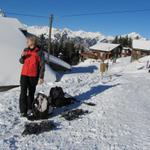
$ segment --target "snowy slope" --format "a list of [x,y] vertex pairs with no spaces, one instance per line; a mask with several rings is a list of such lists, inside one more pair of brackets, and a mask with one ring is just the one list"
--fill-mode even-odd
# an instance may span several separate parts
[[[109,71],[105,74],[103,79],[101,79],[99,71],[99,62],[92,60],[87,60],[74,67],[71,72],[63,76],[62,81],[55,83],[48,83],[37,89],[37,91],[44,91],[48,95],[50,87],[58,86],[62,86],[65,91],[74,96],[79,100],[96,103],[96,106],[92,107],[86,105],[76,104],[71,106],[71,108],[81,108],[85,110],[89,110],[91,113],[86,115],[79,119],[69,122],[60,117],[59,115],[49,119],[54,121],[58,125],[57,130],[43,133],[38,136],[34,135],[23,137],[21,136],[26,120],[24,119],[20,119],[18,107],[19,89],[15,89],[4,93],[0,93],[0,145],[2,150],[13,149],[20,149],[24,150],[29,149],[66,150],[143,150],[150,150],[150,99],[149,101],[150,93],[149,91],[150,87],[150,76],[148,72],[145,68],[145,66],[150,57],[144,57],[138,62],[130,63],[130,58],[120,58],[115,65],[110,63]],[[110,74],[112,78],[110,81]]]

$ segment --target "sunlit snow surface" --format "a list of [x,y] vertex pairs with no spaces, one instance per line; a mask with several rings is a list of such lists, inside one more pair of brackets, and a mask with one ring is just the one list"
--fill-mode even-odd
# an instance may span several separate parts
[[[65,120],[58,115],[61,111],[61,109],[57,112],[55,117],[48,119],[54,121],[57,125],[57,129],[52,131],[43,133],[37,136],[33,135],[24,137],[20,134],[24,131],[24,125],[27,120],[20,118],[18,106],[18,101],[20,90],[19,88],[6,92],[0,94],[0,149],[4,150],[11,149],[15,149],[24,150],[29,149],[64,150],[150,150],[150,91],[150,75],[145,68],[147,61],[150,57],[146,57],[136,62],[130,64],[130,58],[123,58],[118,60],[116,64],[111,64],[108,72],[105,74],[103,79],[101,79],[99,71],[99,62],[92,60],[88,60],[73,68],[71,72],[63,76],[61,81],[56,83],[48,83],[38,87],[37,92],[42,91],[46,94],[48,94],[51,87],[58,86],[62,86],[65,91],[78,99],[78,100],[96,103],[96,106],[92,107],[82,104],[75,104],[68,108],[82,108],[91,112],[79,119],[69,122]],[[110,82],[110,75],[112,75],[112,78]]]

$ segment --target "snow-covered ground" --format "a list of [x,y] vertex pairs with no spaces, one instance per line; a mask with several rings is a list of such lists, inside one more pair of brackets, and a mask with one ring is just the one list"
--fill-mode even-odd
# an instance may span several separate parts
[[[82,104],[76,104],[71,106],[71,108],[81,108],[85,110],[89,110],[91,113],[87,114],[81,118],[70,122],[66,121],[58,115],[49,119],[54,121],[58,125],[57,129],[52,131],[43,133],[37,136],[35,135],[27,136],[23,137],[21,134],[23,130],[26,120],[20,118],[19,110],[18,108],[19,88],[6,92],[0,94],[0,149],[4,150],[11,149],[29,150],[30,149],[38,150],[42,149],[49,150],[118,150],[150,150],[150,91],[150,75],[145,68],[147,60],[150,60],[150,56],[142,59],[138,62],[130,63],[130,58],[125,58],[119,59],[117,63],[111,65],[109,70],[105,75],[103,79],[101,79],[99,71],[99,62],[88,60],[73,68],[73,71],[63,76],[61,81],[56,83],[48,83],[37,89],[37,92],[44,91],[47,95],[51,87],[56,86],[62,86],[66,92],[76,97],[78,100],[96,103],[96,106],[93,107]],[[112,79],[110,81],[110,75],[112,75]]]

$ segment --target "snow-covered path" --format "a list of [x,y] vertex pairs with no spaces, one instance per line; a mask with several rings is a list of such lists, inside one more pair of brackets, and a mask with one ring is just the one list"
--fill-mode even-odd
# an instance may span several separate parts
[[[58,124],[58,129],[48,132],[43,133],[37,136],[35,135],[25,137],[21,136],[26,120],[20,119],[18,107],[19,89],[15,89],[5,93],[0,93],[0,149],[4,150],[11,149],[19,149],[24,150],[28,149],[65,150],[138,150],[150,150],[150,91],[150,77],[146,69],[138,69],[147,63],[143,59],[141,63],[137,63],[129,64],[129,59],[121,59],[118,63],[112,66],[106,76],[102,80],[99,76],[99,71],[97,68],[100,64],[97,62],[87,61],[74,68],[72,72],[64,76],[60,82],[44,85],[44,91],[47,95],[50,88],[54,86],[62,86],[65,91],[72,95],[77,97],[77,99],[96,103],[96,106],[92,107],[83,104],[73,105],[72,108],[80,108],[91,111],[91,113],[86,115],[79,119],[69,122],[58,116],[49,119]],[[112,74],[112,81],[109,81],[108,75]],[[41,90],[41,87],[38,87],[37,92]]]
[[[149,97],[147,91],[148,93],[150,86],[146,83],[150,83],[150,79],[145,79],[138,77],[133,76],[135,75],[125,75],[123,78],[125,82],[115,88],[115,90],[104,93],[109,95],[109,100],[106,101],[109,103],[108,105],[106,110],[106,104],[104,96],[102,96],[101,102],[104,103],[105,110],[103,111],[105,112],[102,118],[103,126],[102,128],[104,144],[106,146],[109,144],[112,149],[130,149],[128,150],[134,149],[132,150],[139,149],[143,149],[147,150],[150,149],[150,114],[149,116],[150,110],[150,102]],[[140,83],[139,80],[143,80]]]

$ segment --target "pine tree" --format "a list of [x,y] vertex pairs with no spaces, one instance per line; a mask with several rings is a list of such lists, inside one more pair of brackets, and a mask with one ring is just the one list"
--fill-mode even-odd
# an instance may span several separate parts
[[112,43],[119,44],[120,44],[125,47],[132,47],[132,39],[128,37],[128,35],[124,37],[119,36],[121,37],[116,36]]
[[114,43],[118,44],[119,40],[118,42],[118,36],[116,36],[112,43]]

